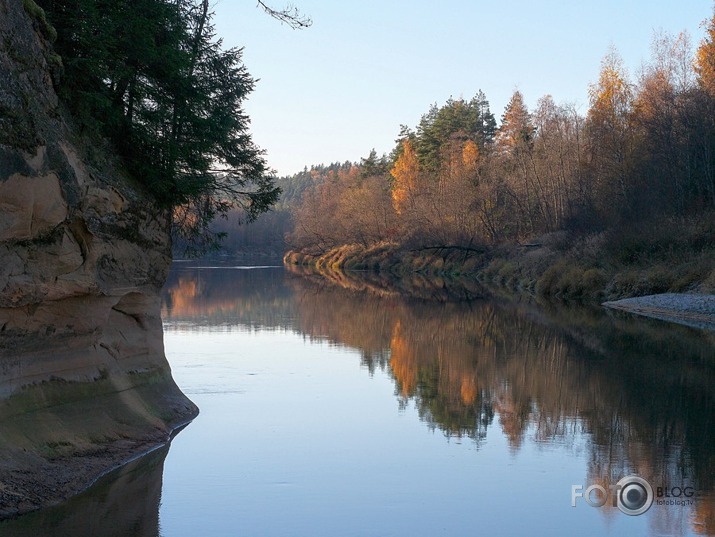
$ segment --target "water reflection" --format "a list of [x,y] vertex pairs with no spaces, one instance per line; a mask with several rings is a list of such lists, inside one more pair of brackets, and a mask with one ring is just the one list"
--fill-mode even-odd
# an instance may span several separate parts
[[[326,376],[287,395],[296,408],[287,409],[278,402],[276,378],[285,390],[301,377],[244,374],[241,385],[228,373],[238,360],[231,346],[223,356],[200,355],[192,361],[195,395],[204,403],[202,416],[178,438],[197,442],[187,451],[175,450],[173,468],[163,477],[166,448],[121,470],[66,504],[0,524],[0,535],[126,535],[174,537],[192,521],[159,519],[161,502],[180,506],[181,517],[190,511],[206,535],[223,521],[236,535],[255,504],[245,498],[258,496],[264,510],[256,526],[246,522],[247,534],[272,534],[262,524],[287,519],[296,535],[316,534],[345,515],[345,505],[354,505],[362,521],[366,512],[384,514],[379,521],[366,520],[373,534],[401,534],[383,530],[389,517],[413,516],[393,522],[393,529],[427,517],[437,528],[422,528],[422,534],[439,532],[441,512],[468,514],[453,497],[442,500],[458,506],[453,512],[441,500],[445,488],[465,498],[487,533],[508,533],[511,492],[478,486],[477,479],[517,485],[526,497],[534,484],[546,486],[548,478],[529,476],[524,464],[541,463],[553,473],[561,466],[552,459],[562,458],[577,467],[582,484],[608,485],[633,472],[657,485],[690,486],[699,492],[694,505],[684,508],[655,506],[643,517],[626,517],[613,507],[570,509],[568,485],[557,482],[542,514],[523,510],[524,530],[534,534],[589,534],[584,522],[594,511],[609,521],[601,530],[615,535],[626,529],[641,534],[715,534],[715,335],[591,308],[480,299],[456,302],[444,298],[463,292],[473,298],[482,292],[429,287],[417,280],[417,299],[406,284],[399,290],[380,280],[341,279],[333,282],[281,270],[203,269],[178,265],[165,288],[163,314],[167,336],[185,342],[205,331],[291,332],[329,344],[302,349],[308,354],[330,345],[358,350],[365,373],[393,383],[395,398],[388,393],[388,415],[413,406],[426,427],[450,443],[468,443],[470,449],[455,467],[469,477],[460,490],[453,468],[442,464],[457,451],[441,452],[414,444],[395,450],[366,451],[370,464],[379,469],[365,481],[375,490],[354,487],[355,496],[365,499],[387,488],[392,504],[351,503],[319,495],[322,489],[330,491],[332,475],[349,491],[359,479],[351,465],[369,471],[371,466],[359,466],[360,441],[329,445],[326,431],[345,431],[329,420],[315,420],[295,398],[318,387]],[[432,477],[414,476],[404,487],[418,489],[425,503],[418,506],[406,490],[388,488],[405,477],[394,469],[401,465]],[[277,360],[296,371],[308,362],[271,355],[279,345],[273,340],[274,347],[261,352],[261,358]],[[377,413],[357,435],[384,435]],[[211,460],[213,470],[197,479],[191,472],[196,459]],[[502,445],[519,467],[514,471],[494,461]],[[272,408],[265,411],[245,403],[244,389]],[[257,433],[265,422],[276,430],[286,426],[285,437]],[[218,371],[226,374],[211,385],[203,394],[201,382]],[[237,426],[226,422],[234,414],[251,417]],[[247,433],[234,437],[226,432],[248,424]],[[261,465],[282,467],[279,473],[261,473]],[[298,496],[315,510],[304,516]],[[340,374],[332,382],[350,382],[351,376]],[[270,412],[296,412],[284,420]],[[209,373],[200,373],[208,360],[215,363]],[[270,440],[290,437],[291,447]],[[318,462],[307,457],[311,450],[321,453]],[[433,483],[440,478],[450,482],[440,489]],[[278,523],[273,534],[287,534]],[[241,443],[256,447],[244,452]],[[541,449],[547,456],[532,456]]]
[[[235,327],[293,330],[307,336],[360,350],[364,366],[371,372],[382,370],[392,376],[399,405],[414,404],[425,424],[451,438],[469,438],[478,449],[494,431],[495,422],[514,454],[528,442],[548,447],[556,445],[587,454],[586,483],[608,485],[633,472],[657,485],[692,486],[700,493],[693,508],[653,508],[648,517],[653,533],[715,533],[715,358],[714,334],[590,308],[508,303],[488,300],[453,302],[444,300],[445,293],[431,288],[427,292],[440,300],[424,301],[425,287],[418,284],[420,298],[404,297],[405,289],[394,290],[387,282],[333,281],[271,271],[185,269],[174,271],[166,289],[164,315],[168,329],[205,329]],[[602,508],[606,516],[617,516],[615,508]]]
[[231,328],[236,326],[289,328],[292,324],[295,307],[292,290],[284,284],[282,277],[270,277],[284,273],[280,267],[270,268],[234,267],[220,268],[175,264],[164,289],[162,308],[162,318],[169,327],[187,325],[194,329],[198,326]]
[[61,505],[30,513],[15,520],[0,522],[0,534],[16,537],[60,536],[85,537],[155,537],[159,535],[159,508],[161,496],[164,461],[168,452],[167,445],[101,478],[92,488]]

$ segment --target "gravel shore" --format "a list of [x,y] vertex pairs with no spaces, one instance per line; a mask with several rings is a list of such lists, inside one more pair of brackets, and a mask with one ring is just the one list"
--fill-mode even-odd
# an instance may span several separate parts
[[669,293],[630,298],[616,301],[604,302],[603,306],[653,318],[707,330],[715,331],[715,295]]

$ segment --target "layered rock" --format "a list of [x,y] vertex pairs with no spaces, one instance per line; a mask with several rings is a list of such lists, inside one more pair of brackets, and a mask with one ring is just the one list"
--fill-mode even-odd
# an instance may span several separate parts
[[[0,515],[17,514],[66,497],[90,483],[99,473],[144,449],[167,440],[172,430],[196,415],[196,408],[175,386],[164,355],[159,294],[172,260],[168,213],[157,208],[139,186],[126,177],[110,153],[83,140],[68,123],[54,89],[58,61],[42,34],[47,32],[46,24],[34,9],[26,10],[20,0],[0,0],[0,231],[0,429]],[[85,471],[75,462],[86,455],[97,459]]]

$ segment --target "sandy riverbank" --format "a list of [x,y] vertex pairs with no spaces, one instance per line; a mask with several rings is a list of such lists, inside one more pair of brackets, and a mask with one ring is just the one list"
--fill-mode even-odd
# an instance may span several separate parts
[[676,293],[664,293],[639,297],[629,298],[602,303],[606,307],[624,311],[644,316],[681,324],[697,328],[715,331],[715,295]]
[[[2,435],[0,439],[0,521],[63,502],[85,490],[106,473],[164,445],[183,427],[197,415],[198,409],[179,390],[168,374],[149,383],[113,393],[81,398],[79,391],[101,388],[74,383],[47,382],[27,387],[18,395],[0,402],[0,413],[16,411],[21,403],[32,409],[26,412],[16,412],[2,420]],[[67,401],[38,409],[37,401],[51,399],[53,390],[60,388]]]

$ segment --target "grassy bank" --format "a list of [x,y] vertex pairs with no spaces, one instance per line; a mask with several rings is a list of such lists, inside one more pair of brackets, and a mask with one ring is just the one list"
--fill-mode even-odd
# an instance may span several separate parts
[[696,221],[675,220],[637,225],[595,234],[579,235],[562,232],[546,235],[527,244],[498,246],[489,248],[441,247],[406,248],[397,243],[385,242],[366,247],[361,245],[343,245],[319,254],[290,251],[283,257],[286,264],[311,266],[319,270],[365,270],[399,278],[414,274],[445,279],[478,281],[483,284],[546,297],[595,301],[608,300],[666,292],[715,292],[715,214]]

